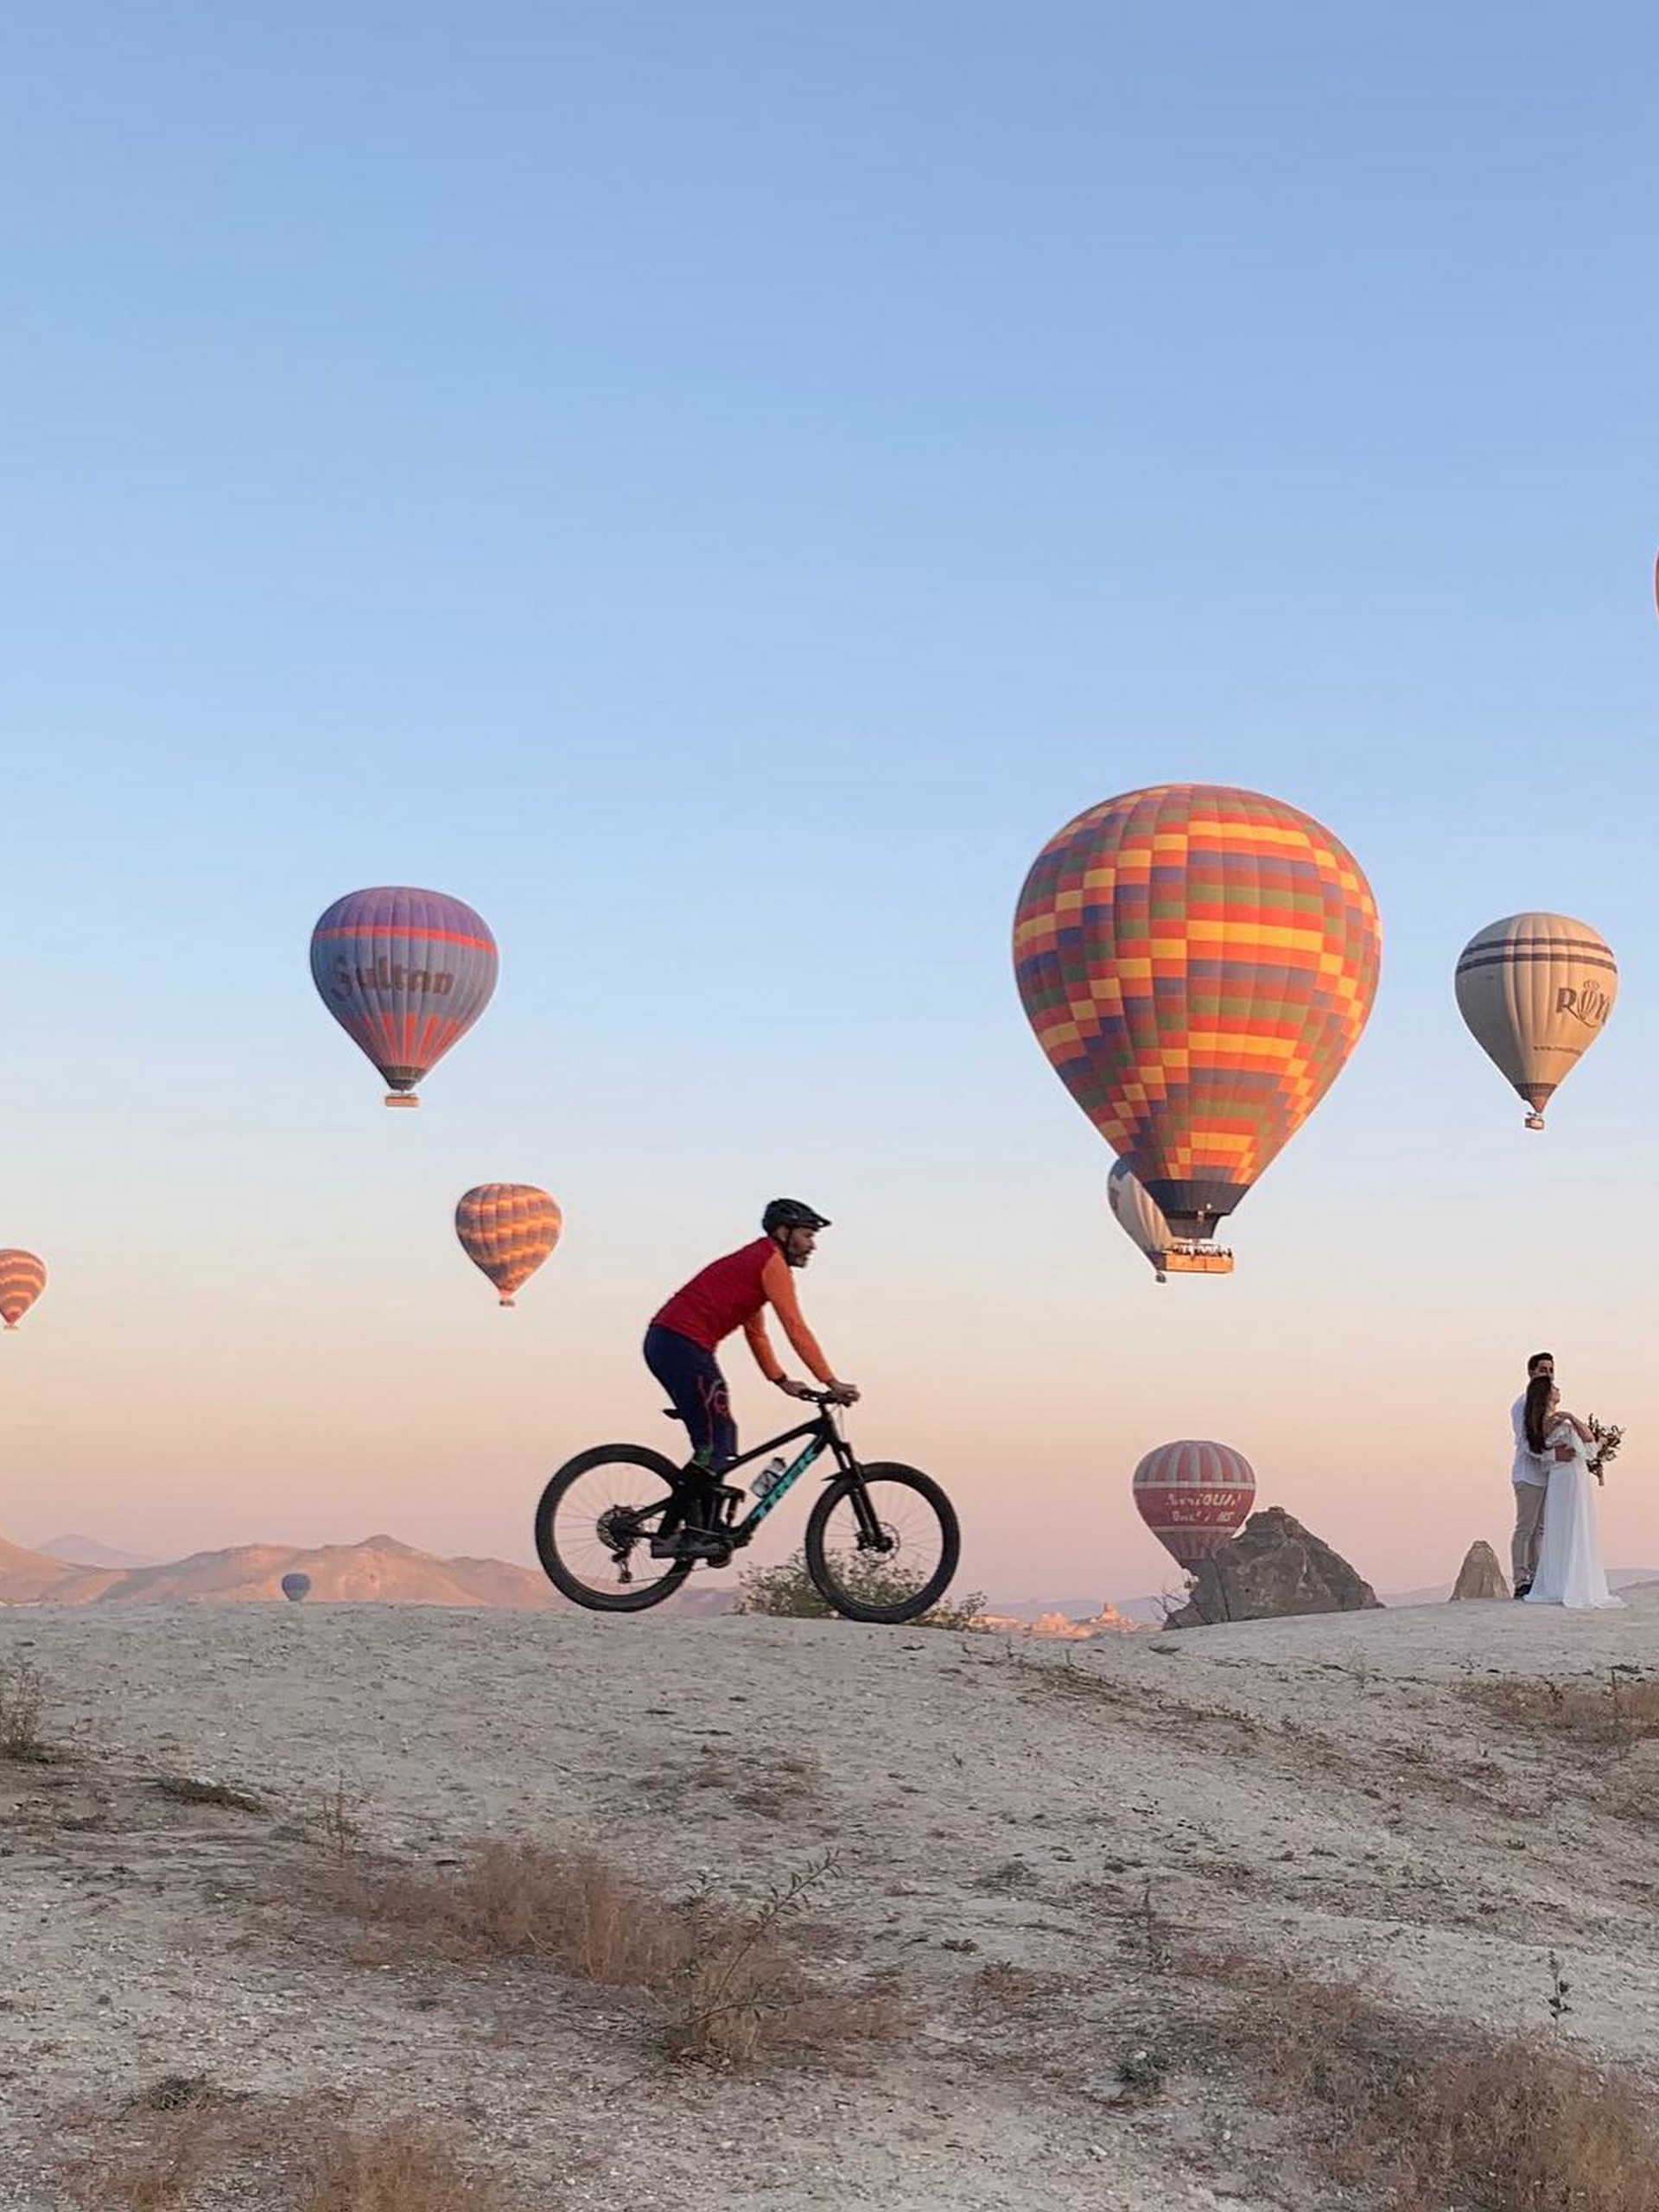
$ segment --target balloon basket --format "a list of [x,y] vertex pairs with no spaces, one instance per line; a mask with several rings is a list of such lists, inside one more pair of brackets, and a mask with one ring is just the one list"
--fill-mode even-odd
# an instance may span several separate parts
[[516,1309],[516,1299],[511,1295],[501,1295],[499,1300],[499,1304],[500,1307],[507,1309]]
[[1529,1131],[1541,1132],[1545,1129],[1546,1124],[1542,1115],[1537,1112],[1529,1113],[1525,1119],[1524,1126]]
[[1234,1257],[1230,1249],[1212,1248],[1173,1248],[1157,1255],[1154,1264],[1161,1272],[1174,1274],[1230,1274],[1234,1270]]
[[388,1109],[417,1109],[420,1102],[416,1095],[393,1092],[385,1096],[384,1103]]

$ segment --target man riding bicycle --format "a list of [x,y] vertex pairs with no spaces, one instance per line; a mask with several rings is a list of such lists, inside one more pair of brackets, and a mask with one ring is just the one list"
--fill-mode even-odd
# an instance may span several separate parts
[[712,1556],[726,1548],[711,1527],[718,1480],[737,1454],[737,1435],[727,1384],[715,1354],[720,1344],[741,1325],[766,1379],[793,1398],[817,1395],[811,1386],[788,1377],[772,1349],[763,1319],[768,1304],[777,1314],[791,1345],[832,1402],[845,1405],[858,1401],[858,1387],[837,1380],[801,1313],[790,1271],[806,1267],[827,1219],[798,1200],[777,1199],[764,1209],[761,1238],[712,1262],[675,1293],[653,1318],[644,1341],[646,1366],[668,1394],[690,1440],[693,1456],[651,1548],[655,1556]]

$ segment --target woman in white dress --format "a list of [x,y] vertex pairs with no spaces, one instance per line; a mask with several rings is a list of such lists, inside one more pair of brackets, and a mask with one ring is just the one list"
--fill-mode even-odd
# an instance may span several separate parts
[[1529,1385],[1523,1424],[1529,1446],[1537,1452],[1552,1452],[1558,1445],[1573,1447],[1571,1460],[1550,1460],[1537,1573],[1525,1602],[1581,1609],[1619,1607],[1623,1601],[1609,1592],[1603,1566],[1594,1507],[1595,1484],[1587,1462],[1593,1439],[1586,1424],[1560,1407],[1560,1393],[1549,1376],[1539,1376]]

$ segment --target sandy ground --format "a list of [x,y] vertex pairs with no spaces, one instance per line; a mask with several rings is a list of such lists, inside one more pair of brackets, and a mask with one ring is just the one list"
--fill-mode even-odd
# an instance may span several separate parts
[[[55,2212],[65,2116],[87,2100],[107,2111],[164,2072],[289,2094],[347,2084],[385,2107],[445,2114],[537,2204],[598,2212],[708,2206],[1210,2212],[1338,2205],[1221,2083],[1178,2074],[1162,2099],[1123,2100],[1115,2068],[1182,1999],[1160,1953],[1171,1942],[1246,1945],[1437,2014],[1508,2027],[1547,2025],[1552,1945],[1573,1985],[1568,2036],[1644,2069],[1659,2064],[1659,1829],[1630,1814],[1630,1792],[1659,1783],[1645,1747],[1592,1763],[1495,1723],[1467,1699],[1467,1685],[1498,1674],[1604,1682],[1615,1664],[1659,1674],[1659,1584],[1612,1613],[1573,1616],[1510,1604],[1448,1605],[1116,1639],[1083,1649],[849,1624],[348,1607],[0,1611],[0,1662],[30,1659],[50,1684],[48,1729],[79,1755],[61,1768],[0,1764],[0,2207]],[[703,1880],[752,1898],[830,1849],[838,1859],[811,1900],[812,1941],[832,1976],[895,1969],[910,2020],[863,2072],[795,2065],[744,2078],[662,2066],[639,2001],[527,1969],[358,1964],[348,1932],[297,1898],[316,1847],[300,1831],[342,1789],[373,1844],[425,1861],[491,1832],[597,1844],[671,1898]],[[160,1773],[208,1776],[259,1793],[260,1815],[170,1804],[153,1787]],[[1026,2007],[987,2004],[975,1977],[1003,1961],[1039,1977]]]

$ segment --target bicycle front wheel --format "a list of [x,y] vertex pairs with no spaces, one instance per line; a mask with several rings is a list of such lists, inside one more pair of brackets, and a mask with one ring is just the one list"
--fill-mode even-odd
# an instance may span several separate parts
[[667,1599],[687,1578],[689,1563],[652,1560],[649,1545],[677,1484],[678,1471],[664,1456],[644,1447],[614,1445],[594,1447],[568,1462],[549,1480],[537,1507],[534,1532],[537,1554],[546,1575],[569,1599],[593,1611],[642,1611]]
[[824,1487],[809,1516],[804,1555],[811,1580],[827,1604],[849,1619],[878,1624],[898,1624],[914,1619],[937,1604],[956,1573],[961,1538],[955,1510],[939,1485],[921,1471],[894,1463],[879,1463],[836,1478]]

